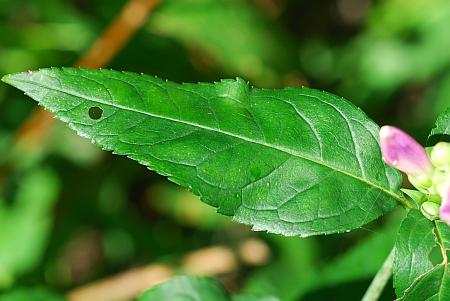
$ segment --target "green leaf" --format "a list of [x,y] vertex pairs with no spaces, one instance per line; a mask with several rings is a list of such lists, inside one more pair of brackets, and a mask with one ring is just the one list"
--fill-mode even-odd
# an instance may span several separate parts
[[447,263],[438,265],[415,281],[411,287],[406,291],[404,296],[397,300],[402,301],[420,301],[424,300],[431,301],[443,301],[450,300],[450,276]]
[[417,210],[410,210],[407,216],[401,224],[395,246],[395,254],[393,271],[394,281],[394,285],[397,296],[402,296],[407,288],[411,286],[416,279],[423,274],[433,269],[433,264],[428,258],[436,243],[436,239],[433,232],[434,228],[434,224],[423,216],[421,212]]
[[[446,223],[439,220],[432,222],[427,219],[417,210],[411,210],[401,226],[396,244],[396,255],[394,263],[394,286],[396,289],[397,296],[402,297],[398,300],[448,300],[450,297],[450,275],[448,271],[448,264],[446,252],[450,246],[450,227]],[[442,263],[434,265],[431,260],[432,252],[437,243],[440,249]]]
[[277,298],[265,296],[241,295],[230,296],[218,282],[212,278],[185,276],[179,276],[171,279],[161,284],[157,285],[151,289],[143,293],[138,299],[138,301],[165,301],[169,300],[174,301],[280,301]]
[[433,145],[439,141],[442,140],[450,141],[450,107],[440,115],[439,116],[436,122],[436,127],[432,130],[428,140],[428,145]]
[[440,220],[436,220],[435,223],[436,230],[436,234],[439,238],[439,242],[444,250],[450,250],[450,227],[447,223]]
[[343,99],[327,93],[305,88],[292,88],[273,90],[250,88],[242,79],[226,80],[212,84],[178,84],[143,75],[105,70],[67,69],[49,69],[6,76],[3,80],[25,92],[83,136],[104,148],[129,157],[168,177],[173,181],[189,188],[205,202],[218,208],[219,213],[233,216],[236,221],[253,226],[253,230],[262,230],[285,235],[299,235],[303,236],[341,232],[360,227],[394,208],[397,201],[406,202],[399,192],[401,175],[382,161],[378,140],[378,127],[362,111]]
[[23,176],[20,182],[19,187],[11,206],[8,206],[2,199],[0,202],[0,288],[7,287],[14,283],[15,277],[30,271],[39,263],[43,255],[51,230],[51,215],[58,189],[57,177],[49,170],[40,169],[42,170],[34,170]]
[[198,277],[180,276],[182,277],[177,277],[162,283],[143,293],[138,299],[138,301],[164,301],[168,300],[179,301],[183,301],[187,300],[192,301],[204,301],[208,300],[215,301],[229,301],[230,299],[228,295],[220,284],[212,278],[202,278]]

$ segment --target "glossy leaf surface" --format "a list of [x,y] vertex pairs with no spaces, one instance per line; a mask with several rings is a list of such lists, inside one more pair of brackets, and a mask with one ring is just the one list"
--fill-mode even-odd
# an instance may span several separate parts
[[236,221],[253,226],[253,230],[263,230],[279,234],[304,236],[348,231],[370,222],[395,207],[397,202],[405,202],[398,190],[402,179],[398,172],[383,163],[378,140],[378,127],[360,110],[346,100],[327,93],[305,88],[292,88],[273,90],[251,88],[242,80],[225,80],[212,84],[178,84],[143,75],[105,70],[93,70],[69,68],[63,69],[54,68],[5,76],[4,81],[22,90],[83,136],[105,149],[134,159],[181,185],[188,187],[205,202],[218,208],[219,213],[233,216]]

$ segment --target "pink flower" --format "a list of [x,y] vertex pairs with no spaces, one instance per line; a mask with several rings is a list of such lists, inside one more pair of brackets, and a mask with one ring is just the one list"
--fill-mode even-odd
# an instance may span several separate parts
[[429,174],[433,172],[433,166],[424,148],[410,136],[398,128],[391,126],[383,126],[380,131],[380,140],[383,159],[386,163],[407,174],[414,176],[420,176],[425,174]]
[[446,223],[450,225],[450,184],[448,184],[442,195],[442,201],[439,215],[441,220],[445,221]]

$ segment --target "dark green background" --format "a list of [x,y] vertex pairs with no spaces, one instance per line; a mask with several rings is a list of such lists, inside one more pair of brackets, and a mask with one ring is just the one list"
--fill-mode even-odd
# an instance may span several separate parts
[[[320,300],[358,300],[392,246],[401,211],[351,233],[306,239],[286,238],[249,232],[248,228],[234,224],[165,179],[130,160],[101,151],[58,122],[42,143],[31,149],[13,148],[13,138],[17,130],[37,105],[14,88],[1,84],[0,92],[0,288],[7,299],[26,294],[30,288],[33,295],[51,293],[62,296],[72,288],[147,263],[166,261],[175,262],[188,251],[216,244],[235,246],[244,237],[258,236],[268,242],[273,254],[271,261],[261,268],[242,268],[233,276],[228,289],[276,293],[286,300]],[[364,109],[378,124],[393,124],[403,128],[424,143],[437,115],[450,104],[450,36],[448,32],[450,2],[446,0],[341,0],[337,1],[259,0],[162,0],[146,23],[107,68],[145,73],[178,82],[214,81],[239,76],[260,87],[309,86],[345,97]],[[64,1],[48,0],[22,1],[0,0],[0,75],[52,66],[70,66],[83,54],[119,12],[127,1]],[[383,300],[392,300],[394,291],[388,288]],[[358,242],[365,244],[354,250]]]

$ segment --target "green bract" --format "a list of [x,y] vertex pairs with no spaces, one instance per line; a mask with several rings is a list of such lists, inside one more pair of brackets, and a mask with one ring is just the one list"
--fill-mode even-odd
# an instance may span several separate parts
[[5,76],[4,81],[22,90],[82,135],[104,148],[129,157],[168,177],[173,181],[189,188],[205,202],[218,208],[219,213],[233,216],[237,222],[253,225],[253,229],[289,235],[303,236],[341,232],[360,227],[394,208],[397,202],[406,202],[399,191],[401,175],[382,161],[378,140],[378,126],[360,110],[346,100],[327,93],[305,88],[292,88],[273,90],[251,88],[242,80],[225,80],[212,84],[177,84],[149,76],[105,70],[59,69],[54,68]]

